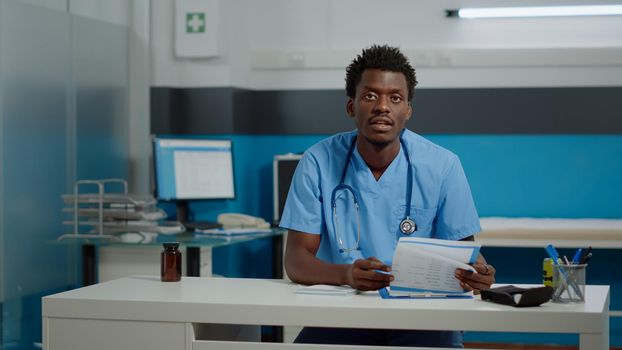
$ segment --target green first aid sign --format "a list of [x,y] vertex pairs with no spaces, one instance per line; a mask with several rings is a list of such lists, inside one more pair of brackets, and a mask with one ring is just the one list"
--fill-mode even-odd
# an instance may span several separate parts
[[199,12],[192,13],[186,13],[186,33],[204,33],[206,25],[205,18],[205,13]]

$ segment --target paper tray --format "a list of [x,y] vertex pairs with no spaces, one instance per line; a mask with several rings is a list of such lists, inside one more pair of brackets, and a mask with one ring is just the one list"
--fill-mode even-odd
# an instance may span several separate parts
[[[115,193],[109,193],[102,195],[95,193],[90,193],[86,194],[78,194],[78,203],[87,204],[99,204],[101,202],[105,204],[125,204],[140,207],[147,207],[156,205],[157,201],[153,196],[145,195],[139,195]],[[66,194],[61,197],[66,204],[75,204],[76,198],[75,194]]]
[[[166,212],[161,209],[136,210],[130,209],[107,208],[102,209],[104,220],[110,219],[133,220],[148,220],[155,221],[163,219],[167,216]],[[100,212],[98,208],[90,207],[88,208],[78,208],[78,215],[82,217],[98,217]],[[63,212],[67,212],[74,213],[74,207],[63,208]]]

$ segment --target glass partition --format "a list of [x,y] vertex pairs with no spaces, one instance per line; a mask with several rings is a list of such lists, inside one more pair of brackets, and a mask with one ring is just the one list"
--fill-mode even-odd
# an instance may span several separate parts
[[128,51],[127,27],[74,16],[64,12],[14,1],[0,1],[0,302],[2,307],[0,349],[31,349],[41,346],[41,297],[78,286],[80,251],[75,245],[52,245],[48,243],[71,228],[62,226],[61,194],[68,192],[77,177],[127,177],[128,145],[127,89]]

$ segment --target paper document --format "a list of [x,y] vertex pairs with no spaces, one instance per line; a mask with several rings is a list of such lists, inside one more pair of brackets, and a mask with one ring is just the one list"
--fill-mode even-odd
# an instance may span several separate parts
[[327,295],[349,295],[356,294],[357,290],[347,286],[328,285],[324,284],[320,284],[316,285],[299,285],[296,291],[297,294],[304,294]]
[[399,240],[393,259],[392,272],[395,278],[390,287],[390,295],[411,295],[416,296],[436,293],[443,294],[461,294],[466,292],[460,285],[459,280],[455,278],[455,269],[460,268],[467,270],[476,271],[468,264],[475,262],[480,250],[480,244],[475,242],[432,239],[407,237]]

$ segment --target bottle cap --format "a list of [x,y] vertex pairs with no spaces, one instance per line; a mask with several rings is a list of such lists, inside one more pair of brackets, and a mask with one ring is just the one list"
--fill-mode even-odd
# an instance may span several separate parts
[[163,247],[168,250],[174,249],[178,249],[178,248],[180,244],[179,242],[165,242],[167,243],[163,243]]

